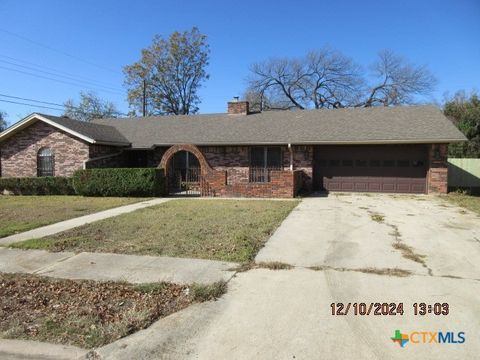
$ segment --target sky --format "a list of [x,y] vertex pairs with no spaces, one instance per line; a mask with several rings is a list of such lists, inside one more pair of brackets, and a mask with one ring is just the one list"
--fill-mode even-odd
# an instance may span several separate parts
[[441,103],[446,93],[452,94],[459,90],[480,90],[480,0],[413,0],[391,1],[369,0],[305,1],[299,0],[245,1],[191,1],[101,0],[63,1],[44,0],[40,1],[0,0],[0,111],[7,112],[7,121],[11,124],[33,112],[61,114],[61,111],[9,103],[3,101],[24,101],[3,96],[12,96],[59,104],[70,98],[77,100],[81,90],[93,90],[103,99],[114,102],[123,113],[128,112],[122,67],[139,60],[141,49],[149,45],[155,33],[166,37],[174,31],[184,31],[196,26],[207,36],[211,51],[208,72],[211,78],[202,85],[200,113],[225,112],[227,100],[244,93],[250,64],[273,57],[300,57],[309,51],[329,46],[352,58],[366,69],[374,61],[379,50],[390,49],[416,64],[426,64],[439,81],[429,101]]

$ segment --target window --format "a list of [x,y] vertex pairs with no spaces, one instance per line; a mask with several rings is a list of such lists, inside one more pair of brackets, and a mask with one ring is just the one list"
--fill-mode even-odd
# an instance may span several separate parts
[[380,167],[381,165],[381,164],[380,160],[370,160],[370,166],[373,167]]
[[422,160],[416,160],[412,161],[412,166],[415,167],[423,167],[424,165],[424,161]]
[[395,161],[393,160],[384,160],[383,165],[385,167],[394,167],[395,165]]
[[334,159],[333,159],[329,161],[329,166],[335,167],[340,165],[340,160]]
[[37,158],[37,176],[41,177],[46,176],[54,176],[54,154],[52,149],[48,148],[42,148],[38,151]]
[[356,160],[355,165],[355,166],[359,167],[363,167],[367,166],[367,160]]
[[342,160],[342,166],[349,167],[353,166],[353,160]]
[[408,167],[410,163],[409,160],[398,160],[397,162],[397,166],[400,167]]
[[250,151],[250,171],[249,182],[270,182],[270,175],[272,170],[281,170],[282,166],[282,153],[280,147],[252,147]]

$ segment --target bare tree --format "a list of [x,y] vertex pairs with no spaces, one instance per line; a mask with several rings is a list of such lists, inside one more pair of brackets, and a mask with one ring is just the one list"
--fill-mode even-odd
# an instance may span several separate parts
[[359,67],[349,58],[333,50],[328,48],[308,53],[305,57],[298,59],[271,59],[265,62],[257,63],[251,66],[251,76],[249,80],[248,92],[258,94],[257,96],[268,104],[274,104],[273,108],[267,105],[267,109],[290,109],[294,108],[303,109],[311,107],[320,108],[331,108],[347,106],[356,100],[356,95],[361,89],[363,85]]
[[425,65],[416,65],[408,63],[405,59],[389,50],[381,50],[378,55],[378,61],[371,66],[373,74],[380,82],[371,87],[365,100],[356,105],[366,107],[378,105],[388,106],[393,105],[410,104],[415,102],[415,96],[430,94],[436,84],[436,80]]
[[354,63],[353,60],[336,51],[326,48],[319,51],[314,51],[301,58],[290,59],[286,58],[278,59],[271,59],[267,61],[253,64],[250,69],[251,73],[245,95],[250,100],[254,100],[252,108],[257,110],[318,108],[365,107],[380,105],[395,105],[414,102],[416,95],[424,95],[430,92],[436,81],[425,66],[417,66],[406,63],[404,59],[395,55],[389,51],[380,52],[378,62],[372,65],[374,84],[369,86],[366,77],[361,67]]

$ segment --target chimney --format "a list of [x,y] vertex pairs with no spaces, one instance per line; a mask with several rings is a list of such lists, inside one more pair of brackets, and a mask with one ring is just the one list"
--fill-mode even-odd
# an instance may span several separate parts
[[228,102],[228,114],[231,115],[237,115],[235,114],[241,115],[245,115],[249,114],[249,102],[247,101],[239,101],[239,97],[237,96],[233,98],[233,100]]

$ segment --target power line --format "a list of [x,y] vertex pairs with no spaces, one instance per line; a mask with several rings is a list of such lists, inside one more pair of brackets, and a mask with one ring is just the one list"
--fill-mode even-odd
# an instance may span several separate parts
[[[41,75],[16,69],[14,69],[6,67],[0,65],[0,69],[3,69],[20,73],[39,78],[41,78],[57,82],[75,86],[83,88],[85,88],[85,85],[80,84],[53,78]],[[121,94],[122,93],[109,90],[103,90],[97,89],[96,90],[107,92],[114,94],[121,95]],[[89,88],[94,89],[96,89],[93,86]]]
[[79,61],[83,62],[92,66],[115,73],[119,73],[118,72],[102,65],[97,64],[90,61],[82,58],[68,53],[62,50],[57,49],[28,38],[22,35],[17,34],[7,30],[3,29],[0,28],[0,32],[2,32],[14,37],[18,38],[22,40],[30,43],[47,49],[54,52],[58,53],[76,60]]
[[48,102],[32,99],[20,97],[9,95],[4,94],[0,94],[0,97],[4,97],[14,99],[28,101],[32,102],[36,102],[44,104],[57,106],[64,107],[66,107],[62,104]]
[[49,109],[59,111],[63,111],[63,109],[58,109],[56,108],[39,105],[34,104],[30,104],[19,102],[7,100],[0,99],[0,102],[2,102],[16,104],[23,105],[33,107]]
[[7,55],[1,54],[0,53],[0,57],[26,64],[31,65],[40,69],[44,69],[54,71],[60,74],[62,74],[93,82],[98,83],[107,87],[111,87],[116,88],[116,85],[109,83],[101,81],[82,75],[77,75],[67,72],[58,70],[58,69],[51,67],[43,65],[41,65],[21,59],[15,58]]
[[114,91],[118,91],[119,90],[112,87],[109,87],[93,83],[93,82],[83,80],[74,78],[67,76],[58,74],[48,71],[36,69],[33,67],[14,63],[14,62],[9,61],[0,59],[0,62],[19,67],[39,72],[58,77],[63,78],[77,82],[82,82],[90,86],[94,85],[95,86],[100,87]]
[[[6,98],[26,101],[40,103],[38,104],[43,104],[56,106],[61,108],[62,109],[57,109],[50,107],[42,106],[35,104],[30,104],[17,102],[15,101],[0,99],[0,101],[29,106],[34,107],[38,107],[62,111],[68,106],[63,105],[65,104],[60,104],[52,102],[48,102],[40,100],[33,99],[4,94],[0,94],[0,97],[4,97]],[[69,105],[68,107],[77,110],[81,110],[78,106]],[[116,112],[116,114],[123,116],[127,116],[129,115],[121,112]]]

